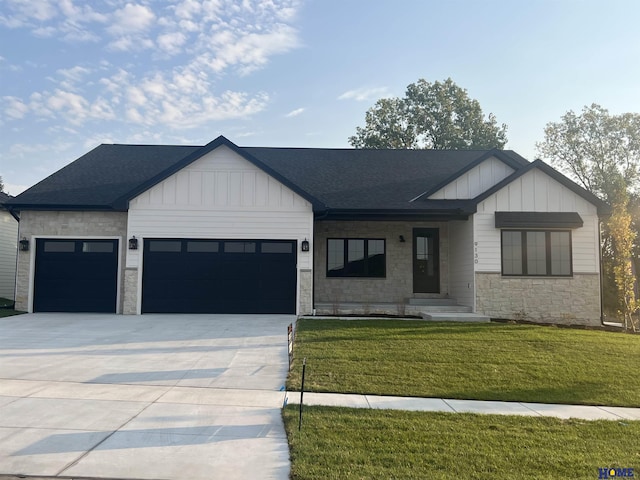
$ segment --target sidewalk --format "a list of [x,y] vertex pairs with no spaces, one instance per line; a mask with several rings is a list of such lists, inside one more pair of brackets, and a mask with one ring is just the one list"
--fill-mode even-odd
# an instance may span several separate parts
[[[318,393],[305,392],[303,398],[303,405],[339,406],[344,407],[374,409],[388,409],[435,412],[464,413],[535,416],[548,416],[566,419],[571,418],[576,418],[588,420],[640,420],[640,408],[597,406],[511,402],[409,397],[386,396],[351,394]],[[300,404],[300,392],[286,392],[285,403]]]

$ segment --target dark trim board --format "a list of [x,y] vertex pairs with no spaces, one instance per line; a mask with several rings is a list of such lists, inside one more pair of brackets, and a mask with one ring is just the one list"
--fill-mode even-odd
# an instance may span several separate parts
[[142,313],[277,313],[296,314],[297,278],[297,240],[248,239],[244,240],[216,239],[175,239],[145,239],[143,252]]

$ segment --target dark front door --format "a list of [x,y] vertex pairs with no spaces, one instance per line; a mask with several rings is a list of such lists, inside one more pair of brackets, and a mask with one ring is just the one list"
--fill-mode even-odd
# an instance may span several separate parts
[[440,293],[439,263],[439,230],[435,228],[417,228],[413,230],[413,277],[414,293]]

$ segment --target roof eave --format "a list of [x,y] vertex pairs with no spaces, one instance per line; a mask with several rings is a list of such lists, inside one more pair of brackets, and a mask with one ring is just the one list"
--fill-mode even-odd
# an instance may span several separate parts
[[75,204],[27,204],[14,203],[6,205],[12,210],[17,211],[25,211],[29,210],[34,211],[90,211],[126,211],[126,209],[117,209],[110,205],[97,205]]
[[517,170],[507,177],[472,200],[476,205],[503,188],[521,176],[533,169],[538,168],[558,182],[586,200],[597,208],[597,212],[600,217],[611,215],[611,207],[606,203],[590,192],[539,159],[536,159],[528,165]]
[[411,220],[434,221],[467,220],[469,216],[475,213],[475,208],[451,208],[447,209],[328,209],[316,215],[316,220],[346,220],[401,221]]

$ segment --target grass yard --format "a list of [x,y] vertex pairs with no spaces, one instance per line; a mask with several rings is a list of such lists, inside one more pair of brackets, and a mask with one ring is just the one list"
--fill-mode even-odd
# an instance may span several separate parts
[[298,320],[294,351],[295,358],[287,385],[288,390],[299,390],[302,358],[307,357],[305,391],[436,397],[470,399],[626,406],[640,407],[640,335],[531,325],[491,323],[485,324],[465,324],[388,320],[311,320]]
[[19,314],[24,312],[14,310],[8,307],[13,305],[14,301],[12,300],[0,297],[0,318],[14,315]]
[[298,431],[298,405],[289,405],[283,412],[290,448],[292,464],[291,478],[295,480],[328,479],[474,479],[503,478],[528,480],[558,478],[598,479],[598,468],[611,467],[640,469],[640,422],[562,420],[553,418],[371,410],[324,407],[305,407],[302,431]]

